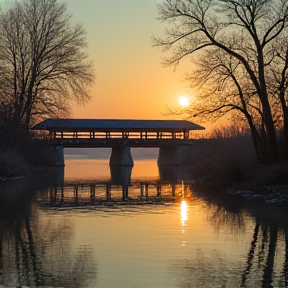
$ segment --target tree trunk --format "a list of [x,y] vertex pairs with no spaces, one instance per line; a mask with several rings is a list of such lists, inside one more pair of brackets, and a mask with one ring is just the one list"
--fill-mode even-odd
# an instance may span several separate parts
[[281,92],[279,98],[280,98],[283,115],[283,147],[281,147],[283,150],[283,157],[285,162],[287,162],[288,160],[288,107],[286,104],[285,96],[284,92],[282,94]]
[[265,140],[265,139],[262,138],[259,132],[255,126],[252,119],[251,115],[249,113],[245,113],[245,115],[249,125],[253,141],[254,148],[258,162],[263,164],[268,162],[268,155],[269,153],[267,148],[267,144]]
[[284,140],[283,147],[283,157],[285,162],[288,162],[288,112],[287,110],[284,114],[284,118],[283,135]]
[[278,160],[279,154],[277,138],[275,127],[272,115],[271,108],[267,91],[266,81],[265,74],[265,68],[263,51],[263,47],[259,40],[258,36],[256,34],[254,39],[257,47],[258,55],[257,59],[258,61],[258,71],[259,82],[254,81],[255,86],[257,90],[259,98],[261,102],[262,106],[263,119],[267,135],[268,145],[268,153],[267,158],[270,163],[274,163]]
[[270,163],[274,163],[278,160],[279,154],[277,138],[276,132],[270,106],[266,93],[261,94],[263,95],[259,95],[259,97],[261,101],[263,109],[264,121],[267,134],[268,142],[268,155],[267,155]]

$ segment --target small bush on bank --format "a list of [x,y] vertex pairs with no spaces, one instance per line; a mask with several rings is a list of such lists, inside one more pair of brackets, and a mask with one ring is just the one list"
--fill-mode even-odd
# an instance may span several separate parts
[[8,149],[1,151],[0,152],[0,177],[8,178],[13,177],[21,176],[25,176],[29,174],[31,167],[28,163],[16,149],[8,148]]

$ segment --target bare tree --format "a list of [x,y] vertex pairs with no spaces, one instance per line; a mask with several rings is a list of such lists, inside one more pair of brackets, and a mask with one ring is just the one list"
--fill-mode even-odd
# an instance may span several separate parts
[[257,153],[262,162],[275,162],[281,156],[277,139],[277,128],[284,128],[285,144],[285,149],[288,150],[287,89],[287,46],[285,42],[288,26],[288,1],[284,0],[188,0],[164,0],[159,6],[159,19],[168,24],[165,38],[154,38],[154,44],[172,52],[165,60],[166,65],[176,65],[189,55],[198,67],[197,72],[190,74],[194,86],[201,87],[201,93],[209,103],[200,109],[200,113],[212,114],[218,117],[234,110],[243,114],[251,129]]
[[13,116],[13,119],[18,126],[23,125],[28,128],[32,120],[38,117],[54,117],[68,115],[71,100],[75,100],[80,103],[86,103],[90,98],[88,89],[94,80],[93,67],[84,50],[86,46],[85,33],[81,25],[71,25],[71,15],[67,14],[67,6],[56,0],[25,0],[15,2],[14,6],[6,12],[1,14],[0,23],[0,77],[1,81],[0,96],[0,103],[8,105]]
[[236,116],[243,126],[242,128],[246,128],[243,120],[245,120],[250,129],[254,144],[255,151],[259,161],[263,163],[269,161],[267,145],[267,139],[263,125],[263,114],[260,107],[260,102],[253,89],[253,86],[249,80],[239,61],[216,47],[211,55],[211,51],[206,51],[200,56],[197,62],[197,66],[202,68],[196,70],[186,77],[193,86],[199,88],[198,100],[192,107],[188,107],[185,111],[189,115],[201,117],[207,120],[218,118],[231,112]]

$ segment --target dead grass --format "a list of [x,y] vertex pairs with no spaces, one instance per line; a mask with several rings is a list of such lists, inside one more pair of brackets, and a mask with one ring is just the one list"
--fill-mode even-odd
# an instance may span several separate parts
[[238,136],[238,137],[211,139],[203,139],[197,140],[197,144],[190,154],[189,162],[193,164],[191,169],[192,169],[193,176],[198,182],[208,186],[217,187],[221,187],[242,186],[247,188],[252,187],[259,187],[265,185],[272,185],[284,183],[288,181],[288,164],[281,163],[267,166],[258,164],[255,155],[251,138],[248,136]]

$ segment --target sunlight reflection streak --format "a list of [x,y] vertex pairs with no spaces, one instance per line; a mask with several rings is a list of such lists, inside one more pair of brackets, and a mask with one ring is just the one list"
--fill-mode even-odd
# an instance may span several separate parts
[[185,222],[187,219],[187,204],[185,200],[182,200],[181,203],[181,219],[183,228],[185,226]]

